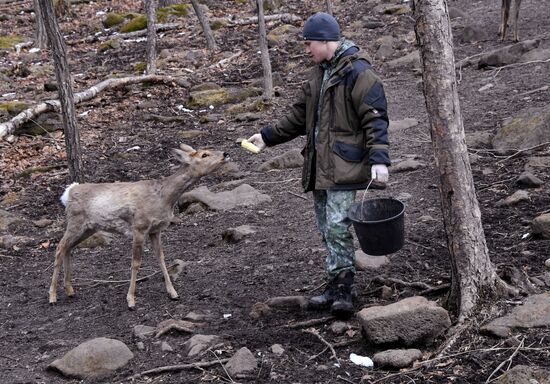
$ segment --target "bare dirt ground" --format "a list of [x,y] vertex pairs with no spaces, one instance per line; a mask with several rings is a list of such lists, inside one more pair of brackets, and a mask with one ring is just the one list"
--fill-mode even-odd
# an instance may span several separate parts
[[[317,337],[287,325],[325,316],[329,313],[281,310],[255,321],[249,315],[253,304],[275,296],[316,294],[324,279],[324,253],[315,226],[311,196],[301,194],[300,169],[260,172],[256,170],[265,160],[303,144],[299,139],[254,156],[240,148],[236,139],[249,136],[284,113],[295,95],[308,64],[299,43],[271,50],[273,70],[281,74],[280,93],[255,122],[243,122],[223,113],[224,106],[213,109],[219,118],[207,123],[200,122],[205,113],[181,111],[178,106],[186,103],[189,91],[181,87],[135,85],[107,92],[77,106],[77,113],[90,112],[78,119],[87,182],[128,181],[161,177],[172,172],[169,150],[183,141],[196,147],[206,146],[226,150],[248,184],[274,199],[270,204],[222,212],[206,211],[190,214],[180,213],[181,222],[170,227],[163,235],[168,264],[176,257],[189,263],[175,285],[181,300],[170,301],[159,273],[137,284],[137,309],[129,312],[126,306],[127,283],[108,282],[129,279],[130,240],[119,238],[103,247],[74,251],[75,298],[69,300],[60,289],[58,305],[49,306],[47,297],[54,251],[64,229],[64,210],[58,199],[69,181],[64,158],[64,143],[60,131],[41,136],[20,135],[16,144],[0,143],[1,207],[25,220],[10,227],[9,234],[31,237],[29,244],[0,250],[0,381],[6,383],[77,383],[45,369],[48,364],[82,342],[95,337],[112,337],[127,343],[136,357],[107,382],[123,382],[130,376],[154,367],[190,362],[179,353],[187,335],[171,333],[162,338],[174,348],[174,352],[163,352],[155,340],[146,340],[144,351],[138,351],[132,329],[136,324],[154,325],[171,318],[181,319],[192,310],[210,312],[212,316],[200,333],[220,335],[225,341],[218,358],[228,357],[244,345],[258,357],[260,367],[253,376],[239,382],[320,383],[360,382],[393,383],[483,383],[500,363],[513,354],[513,349],[488,350],[493,346],[508,347],[500,341],[480,335],[476,326],[462,336],[448,352],[452,356],[435,365],[396,372],[377,369],[367,371],[350,363],[349,352],[370,356],[377,351],[364,342],[356,319],[349,320],[350,331],[338,336],[329,330],[330,322],[316,326],[325,340],[335,345],[341,367],[336,367],[330,352]],[[386,191],[369,191],[370,197],[411,194],[406,210],[406,244],[382,270],[358,272],[357,308],[388,304],[420,291],[395,285],[391,298],[381,299],[379,286],[370,280],[379,275],[438,286],[450,282],[450,265],[439,205],[438,180],[433,164],[428,124],[419,78],[409,67],[390,71],[383,60],[372,60],[385,81],[392,121],[415,117],[420,123],[415,128],[390,136],[393,159],[414,155],[428,166],[412,172],[392,174]],[[472,166],[491,259],[498,266],[513,265],[534,276],[544,273],[544,261],[548,256],[548,240],[522,239],[529,222],[549,206],[548,174],[537,175],[546,183],[527,201],[511,207],[495,207],[495,202],[511,194],[516,188],[513,181],[523,170],[525,156],[505,160],[482,148],[475,151],[480,160]],[[484,72],[472,66],[460,71],[459,93],[466,132],[483,131],[494,132],[503,120],[530,106],[544,106],[550,102],[549,92],[518,96],[546,84],[550,66],[547,62]],[[160,68],[161,74],[184,74],[193,85],[208,81],[233,87],[261,77],[255,26],[227,27],[216,31],[217,42],[228,57],[239,49],[244,52],[222,69],[211,66],[225,56],[173,62]],[[145,41],[122,44],[120,48],[98,54],[98,42],[70,44],[68,50],[77,92],[112,76],[138,74],[132,65],[145,59]],[[50,62],[47,51],[36,54],[0,50],[4,76],[0,93],[17,92],[17,98],[32,105],[58,95],[44,90],[43,83],[55,80],[51,67],[23,76],[19,68]],[[377,38],[384,35],[405,36],[414,30],[412,14],[397,16],[375,13],[366,1],[336,1],[335,14],[343,26],[353,26],[366,15],[385,24],[378,29],[345,29],[358,44],[374,54]],[[512,42],[497,40],[500,2],[460,0],[449,4],[468,13],[476,25],[484,26],[488,37],[475,43],[455,42],[456,61]],[[130,9],[131,2],[98,1],[74,6],[75,18],[60,22],[68,43],[76,41],[101,30],[99,9]],[[549,8],[544,0],[525,0],[521,12],[520,39],[534,38],[548,31]],[[29,1],[0,6],[7,18],[1,22],[0,34],[14,33],[31,39],[34,26]],[[229,382],[221,364],[204,370],[196,369],[137,379],[139,383]],[[187,50],[204,48],[198,23],[190,16],[185,27],[165,33],[158,43],[158,49]],[[238,18],[252,14],[248,2],[210,1],[211,14],[220,17],[232,13]],[[245,224],[257,226],[257,232],[243,242],[231,245],[221,239],[223,230]],[[304,18],[324,5],[324,1],[286,1],[282,10]],[[548,351],[518,352],[512,363],[548,366]],[[546,346],[550,339],[548,328],[518,332],[532,348]],[[144,255],[140,276],[148,276],[159,269],[149,250]],[[177,123],[152,122],[146,118],[150,114],[187,116],[187,121]],[[234,178],[218,173],[202,180],[201,185],[214,186]],[[402,43],[390,60],[413,50],[413,44]],[[181,130],[200,130],[202,134],[190,139],[181,139]],[[31,221],[50,218],[54,224],[38,229]],[[491,319],[483,309],[475,320],[479,327]],[[495,84],[493,91],[484,94],[477,91],[489,81]],[[37,166],[55,166],[45,172],[22,173]],[[286,351],[279,357],[269,348],[278,342]],[[506,311],[511,303],[503,301],[489,304]],[[439,345],[422,348],[427,360]],[[445,290],[427,297],[442,302]],[[436,220],[426,223],[417,219],[428,214]],[[213,354],[200,358],[208,361],[217,359]]]

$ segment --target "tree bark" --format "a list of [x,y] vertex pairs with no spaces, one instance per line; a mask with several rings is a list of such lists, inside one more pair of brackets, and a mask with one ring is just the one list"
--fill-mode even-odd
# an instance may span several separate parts
[[333,15],[332,5],[332,1],[330,0],[326,0],[326,12],[331,15]]
[[461,323],[470,316],[481,302],[481,298],[494,297],[506,285],[498,276],[489,256],[481,220],[481,215],[475,192],[466,144],[457,89],[451,29],[445,0],[415,0],[416,34],[420,46],[423,71],[424,92],[431,132],[432,142],[436,163],[440,178],[440,189],[441,203],[448,246],[451,258],[451,289],[448,301],[448,307]]
[[54,11],[52,2],[48,1],[40,1],[41,12],[53,57],[59,97],[65,136],[65,140],[69,172],[70,177],[73,182],[78,182],[82,181],[82,165],[79,132],[76,123],[74,104],[74,99],[71,81],[71,76],[67,60],[66,47],[57,22]]
[[146,54],[147,58],[146,73],[149,74],[154,74],[156,71],[156,37],[157,39],[156,30],[156,0],[145,0],[146,5],[147,19],[147,37]]
[[261,59],[263,70],[264,80],[263,78],[264,90],[264,99],[269,100],[273,97],[273,89],[272,72],[268,48],[266,33],[266,28],[264,16],[263,5],[263,0],[257,0],[258,21],[259,37],[259,42],[261,54]]
[[35,12],[36,20],[36,41],[38,48],[43,49],[47,48],[47,36],[44,23],[44,20],[41,14],[41,9],[39,5],[39,0],[33,0],[33,7]]
[[209,22],[204,14],[200,5],[197,0],[191,0],[192,5],[199,21],[202,27],[206,40],[207,44],[207,48],[211,54],[215,53],[217,46],[215,42],[214,38]]

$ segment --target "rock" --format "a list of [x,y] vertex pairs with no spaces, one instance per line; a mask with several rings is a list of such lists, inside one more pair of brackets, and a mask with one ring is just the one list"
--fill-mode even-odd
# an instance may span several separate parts
[[419,124],[418,120],[417,120],[413,118],[406,118],[402,120],[390,120],[389,124],[389,128],[388,128],[390,132],[397,132],[402,130],[406,130],[416,126]]
[[166,352],[172,352],[174,351],[170,344],[165,341],[164,340],[161,344],[161,351]]
[[135,336],[139,339],[145,339],[150,336],[154,335],[156,332],[156,327],[149,326],[143,325],[138,325],[134,326],[134,336]]
[[504,199],[497,202],[496,205],[497,207],[508,206],[514,205],[519,203],[520,202],[529,200],[529,193],[526,191],[522,190],[518,190],[513,194]]
[[219,342],[220,340],[219,336],[213,335],[205,335],[199,334],[193,336],[189,339],[183,344],[183,352],[186,356],[191,357],[195,357],[200,355],[211,347]]
[[279,344],[275,344],[270,347],[272,353],[273,353],[278,356],[281,356],[285,351],[283,347]]
[[387,300],[391,298],[393,294],[393,290],[392,288],[385,285],[381,287],[380,299]]
[[273,200],[267,195],[261,193],[254,188],[247,184],[242,184],[233,190],[216,193],[211,192],[208,188],[204,186],[185,193],[180,198],[178,204],[184,210],[189,205],[195,202],[199,202],[205,205],[211,209],[220,211],[229,210],[242,206],[249,208],[252,206],[266,202],[270,202]]
[[550,214],[546,213],[536,217],[531,223],[530,230],[532,234],[540,236],[545,239],[550,239]]
[[125,344],[118,340],[101,337],[84,342],[70,351],[61,358],[54,361],[47,367],[59,372],[68,377],[73,377],[81,379],[89,379],[109,376],[114,371],[126,365],[134,356],[130,350]]
[[336,321],[331,324],[330,328],[333,333],[337,335],[341,335],[343,334],[350,328],[348,324],[342,321]]
[[302,167],[304,162],[303,157],[299,149],[294,149],[286,152],[279,156],[273,158],[267,161],[260,166],[259,170],[264,172],[275,169],[285,169],[298,168]]
[[44,228],[50,226],[53,222],[52,220],[48,219],[40,219],[32,222],[34,226],[38,227],[39,228]]
[[521,328],[550,327],[550,292],[529,296],[524,304],[516,307],[508,314],[502,317],[496,319],[484,326],[479,331],[499,337],[509,337],[514,329]]
[[523,188],[535,188],[539,187],[543,185],[543,181],[534,175],[530,172],[525,171],[520,175],[516,181],[516,185]]
[[548,258],[545,262],[545,266],[549,269],[550,269],[550,258]]
[[367,342],[374,344],[400,343],[409,346],[417,344],[429,344],[451,326],[451,322],[447,311],[436,304],[423,297],[415,296],[384,306],[378,306],[362,309],[357,315],[363,329]]
[[540,40],[526,40],[521,42],[491,51],[481,56],[478,61],[478,68],[493,67],[497,67],[519,62],[523,54],[539,46]]
[[422,162],[412,159],[407,159],[400,162],[399,162],[391,167],[393,173],[396,173],[409,171],[416,170],[424,166],[425,166]]
[[399,69],[404,67],[412,69],[416,68],[420,68],[420,53],[416,50],[402,57],[386,62],[390,69]]
[[355,265],[356,269],[361,270],[366,270],[370,269],[372,270],[376,270],[389,263],[390,261],[387,256],[371,256],[366,254],[360,250],[355,251]]
[[20,236],[4,235],[5,236],[0,236],[0,249],[13,249],[14,247],[18,247],[24,245],[30,245],[35,242],[35,239],[28,237],[24,236]]
[[185,315],[184,319],[187,320],[198,322],[202,322],[207,321],[212,319],[213,317],[212,313],[209,311],[201,312],[203,311],[192,311]]
[[272,308],[292,308],[303,309],[307,308],[308,300],[303,296],[285,296],[281,297],[276,297],[268,299],[265,304]]
[[4,230],[8,229],[9,226],[16,224],[22,223],[23,219],[7,211],[0,209],[0,230]]
[[550,371],[544,368],[521,365],[516,365],[511,369],[504,373],[496,382],[498,384],[550,384]]
[[546,106],[538,108],[536,107],[525,108],[518,114],[512,118],[504,121],[501,127],[492,139],[493,148],[502,152],[519,150],[534,147],[540,144],[550,141],[550,106]]
[[222,239],[227,242],[231,244],[235,244],[241,241],[246,237],[252,234],[257,233],[255,227],[248,225],[244,225],[234,228],[230,228],[226,230],[222,233]]
[[236,352],[225,365],[225,368],[230,376],[234,377],[238,375],[250,373],[254,371],[257,367],[257,362],[254,356],[251,351],[247,347],[243,347]]
[[373,357],[373,361],[377,367],[404,368],[409,366],[415,361],[422,358],[422,352],[417,349],[394,349],[376,353]]

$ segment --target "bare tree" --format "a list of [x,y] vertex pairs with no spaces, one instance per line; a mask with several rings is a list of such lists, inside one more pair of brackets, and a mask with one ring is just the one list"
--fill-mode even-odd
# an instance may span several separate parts
[[146,73],[149,74],[154,74],[156,71],[156,41],[157,37],[156,32],[156,0],[146,0],[145,3],[147,15],[147,39],[146,54],[147,58]]
[[33,5],[35,13],[36,21],[36,41],[38,48],[43,49],[47,48],[47,37],[43,18],[41,14],[41,9],[39,5],[39,0],[33,0]]
[[445,0],[415,0],[416,34],[421,50],[424,91],[436,164],[440,178],[440,195],[447,241],[451,257],[451,289],[448,301],[448,307],[457,317],[459,324],[471,316],[483,298],[495,297],[511,289],[498,276],[489,256],[481,220],[481,215],[476,195],[466,146],[457,88],[451,30]]
[[192,5],[201,25],[206,39],[208,51],[212,54],[217,50],[217,46],[215,42],[214,37],[210,25],[199,4],[197,0],[191,0]]
[[333,14],[332,5],[332,1],[330,0],[326,0],[326,12],[331,15]]
[[39,1],[40,13],[43,20],[49,43],[53,55],[56,78],[58,85],[58,91],[61,109],[69,171],[71,181],[82,181],[82,165],[79,132],[76,123],[73,92],[72,88],[70,71],[68,66],[65,43],[59,29],[52,2],[50,1]]
[[261,54],[261,60],[263,69],[264,81],[264,99],[269,100],[273,97],[273,89],[272,72],[268,48],[266,32],[266,28],[263,7],[263,0],[257,0],[258,23],[259,35],[259,42]]

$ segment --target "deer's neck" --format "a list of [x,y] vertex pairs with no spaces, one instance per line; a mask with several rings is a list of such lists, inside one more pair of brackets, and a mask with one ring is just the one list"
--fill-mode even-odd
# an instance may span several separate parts
[[183,192],[187,190],[191,186],[197,182],[201,177],[192,172],[178,172],[170,176],[166,177],[161,180],[161,192],[162,198],[168,206],[172,207],[178,200]]

